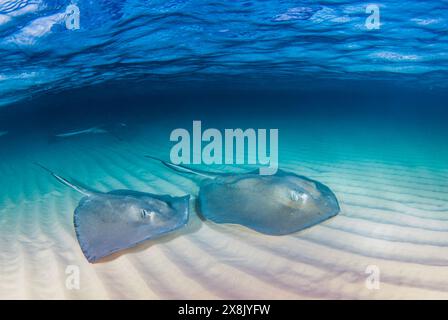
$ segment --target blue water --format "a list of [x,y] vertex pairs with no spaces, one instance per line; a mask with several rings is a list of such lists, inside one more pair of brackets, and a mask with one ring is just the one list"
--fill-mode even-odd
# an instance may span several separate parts
[[[220,81],[250,83],[256,86],[284,86],[286,81],[293,89],[314,86],[313,81],[320,80],[330,85],[337,80],[386,80],[426,89],[446,88],[448,40],[446,32],[448,28],[448,7],[446,1],[382,1],[378,4],[380,9],[380,29],[368,30],[365,24],[367,2],[351,1],[145,1],[130,0],[72,1],[59,0],[0,1],[0,104],[5,105],[11,102],[32,97],[38,94],[101,83],[109,80],[150,79],[156,82],[153,87],[174,83],[182,86],[193,81],[217,82],[221,85]],[[64,13],[70,3],[76,4],[80,11],[80,30],[66,29]]]
[[[186,298],[258,298],[262,297],[359,298],[422,297],[423,287],[428,296],[447,298],[448,162],[448,109],[448,1],[380,1],[380,28],[370,30],[366,24],[368,2],[348,0],[322,1],[226,1],[176,0],[155,1],[133,0],[0,0],[0,203],[0,298]],[[199,220],[194,208],[189,226],[180,234],[114,258],[97,268],[86,263],[77,243],[72,219],[79,197],[32,164],[36,161],[98,190],[128,189],[179,196],[198,193],[198,186],[189,179],[175,174],[143,157],[146,153],[167,159],[173,144],[168,137],[175,128],[191,129],[193,120],[201,120],[205,128],[275,128],[279,130],[279,168],[309,177],[330,187],[342,207],[339,216],[303,233],[284,238],[266,238],[244,230],[211,226]],[[386,289],[376,292],[364,290],[365,265],[380,264],[385,275]],[[67,291],[60,279],[66,265],[79,265],[86,280],[81,291]],[[80,29],[67,28],[66,8],[73,3],[80,9]],[[201,168],[225,172],[242,172],[253,167],[244,165],[215,165]],[[102,128],[106,133],[96,132],[60,139],[59,134],[88,129]],[[177,288],[157,279],[176,279]],[[136,272],[123,273],[128,268]]]

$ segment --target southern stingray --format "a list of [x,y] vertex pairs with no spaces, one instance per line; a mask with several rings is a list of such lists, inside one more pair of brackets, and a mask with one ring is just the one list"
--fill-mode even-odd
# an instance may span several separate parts
[[168,195],[161,195],[125,190],[116,190],[105,193],[90,190],[78,184],[71,182],[39,164],[37,164],[60,182],[84,195],[74,212],[74,224],[77,238],[82,251],[89,262],[93,263],[102,258],[116,252],[135,246],[144,241],[160,237],[182,227],[188,222],[189,214],[189,195],[181,197],[172,197]]
[[217,223],[239,224],[265,234],[274,235],[286,235],[313,226],[338,214],[340,210],[336,196],[328,187],[317,181],[292,173],[280,170],[275,175],[267,176],[259,175],[258,171],[238,174],[226,173],[212,173],[193,169],[180,165],[173,164],[147,155],[146,157],[160,161],[166,166],[181,173],[193,174],[201,179],[198,203],[200,214],[205,218]]

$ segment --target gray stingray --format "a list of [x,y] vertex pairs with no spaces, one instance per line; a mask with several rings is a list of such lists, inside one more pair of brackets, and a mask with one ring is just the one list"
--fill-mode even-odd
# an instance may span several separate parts
[[170,163],[147,155],[148,158],[156,159],[177,172],[193,174],[202,179],[198,198],[200,214],[205,218],[217,223],[239,224],[265,234],[274,235],[283,235],[293,233],[320,223],[338,214],[340,209],[336,196],[328,187],[317,181],[292,173],[279,170],[275,175],[267,176],[259,175],[258,170],[253,172],[238,174],[230,174],[212,173],[193,169],[183,166]]
[[39,164],[37,164],[62,183],[84,195],[74,213],[74,225],[78,241],[83,252],[88,261],[92,263],[111,254],[134,246],[144,241],[157,238],[182,227],[188,222],[189,214],[189,195],[181,197],[175,197],[125,190],[116,190],[105,193],[93,191],[71,182]]

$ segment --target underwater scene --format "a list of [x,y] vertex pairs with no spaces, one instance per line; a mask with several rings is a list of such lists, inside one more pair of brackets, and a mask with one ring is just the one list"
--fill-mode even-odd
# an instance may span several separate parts
[[348,0],[241,0],[0,0],[0,299],[448,299],[448,1],[382,0],[371,2]]

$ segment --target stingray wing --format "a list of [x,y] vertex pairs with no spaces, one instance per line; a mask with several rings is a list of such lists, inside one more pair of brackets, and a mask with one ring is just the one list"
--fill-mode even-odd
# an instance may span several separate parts
[[158,196],[167,199],[166,203],[171,207],[170,218],[163,224],[149,221],[147,220],[143,221],[138,219],[139,215],[130,211],[132,207],[128,205],[127,201],[133,201],[141,197],[150,197],[153,195],[137,192],[121,190],[110,194],[105,194],[88,197],[84,197],[75,211],[74,218],[74,222],[77,238],[83,253],[89,262],[93,263],[104,257],[135,246],[144,241],[158,238],[182,227],[188,222],[189,214],[189,196],[180,197]]

